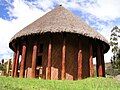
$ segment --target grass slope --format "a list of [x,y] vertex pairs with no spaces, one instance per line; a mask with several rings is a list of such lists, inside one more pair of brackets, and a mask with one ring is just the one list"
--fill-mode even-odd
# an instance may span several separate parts
[[56,80],[48,80],[32,79],[22,79],[18,78],[4,77],[0,77],[0,90],[120,90],[120,82],[117,81],[110,78],[89,78],[81,80],[74,81],[64,80],[66,81]]

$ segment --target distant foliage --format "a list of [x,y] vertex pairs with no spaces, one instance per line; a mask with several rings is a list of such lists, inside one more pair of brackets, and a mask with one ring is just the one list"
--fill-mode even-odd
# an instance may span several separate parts
[[[7,75],[6,70],[7,72],[7,68],[8,62],[7,60],[5,63],[3,58],[2,61],[0,64],[0,71],[3,71],[5,73],[2,75]],[[12,63],[11,65],[12,62],[10,58],[9,65],[9,70],[13,69],[12,68]]]
[[[118,47],[118,45],[120,42],[117,41],[120,39],[120,29],[116,26],[112,28],[114,29],[111,30],[110,43],[113,55],[111,58],[111,62],[113,71],[112,72],[111,70],[112,74],[117,73],[119,74],[120,72],[120,47]],[[116,75],[117,74],[115,74],[115,75]]]
[[4,64],[0,64],[0,70],[5,71],[6,69],[5,65]]
[[107,67],[106,72],[107,75],[114,76],[118,76],[116,75],[120,74],[120,71],[119,73],[118,69],[114,69],[110,66],[111,67]]

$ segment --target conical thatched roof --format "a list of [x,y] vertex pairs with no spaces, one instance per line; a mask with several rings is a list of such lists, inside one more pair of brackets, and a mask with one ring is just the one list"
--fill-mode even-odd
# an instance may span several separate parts
[[23,36],[31,35],[31,34],[51,32],[65,32],[76,33],[86,36],[101,40],[102,41],[106,43],[107,44],[108,44],[107,40],[100,34],[94,30],[83,21],[74,15],[69,11],[63,7],[62,6],[58,6],[60,7],[57,7],[40,18],[38,19],[34,22],[29,25],[20,31],[16,34],[14,36],[11,40],[10,43],[12,43],[12,41]]

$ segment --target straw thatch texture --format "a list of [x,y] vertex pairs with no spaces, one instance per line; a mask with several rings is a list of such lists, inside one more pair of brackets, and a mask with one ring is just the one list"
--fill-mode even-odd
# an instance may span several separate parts
[[86,23],[74,15],[69,11],[64,8],[65,7],[60,6],[56,8],[46,14],[40,18],[38,19],[34,22],[29,25],[20,31],[16,34],[14,36],[10,41],[10,43],[11,43],[18,38],[20,38],[20,37],[29,35],[33,34],[37,34],[49,32],[53,33],[60,32],[65,32],[76,33],[86,36],[98,39],[106,43],[107,44],[108,44],[107,40],[100,34],[87,25]]

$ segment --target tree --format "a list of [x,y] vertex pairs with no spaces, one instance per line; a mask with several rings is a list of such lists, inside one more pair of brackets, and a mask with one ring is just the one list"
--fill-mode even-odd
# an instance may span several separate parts
[[118,42],[119,44],[118,40],[120,39],[120,29],[116,26],[112,28],[114,29],[111,30],[110,43],[113,55],[111,58],[111,62],[113,70],[117,69],[120,74],[120,47],[118,47]]
[[4,64],[0,64],[0,70],[5,71],[5,65]]
[[116,65],[119,71],[120,71],[120,48],[117,52],[116,59]]

